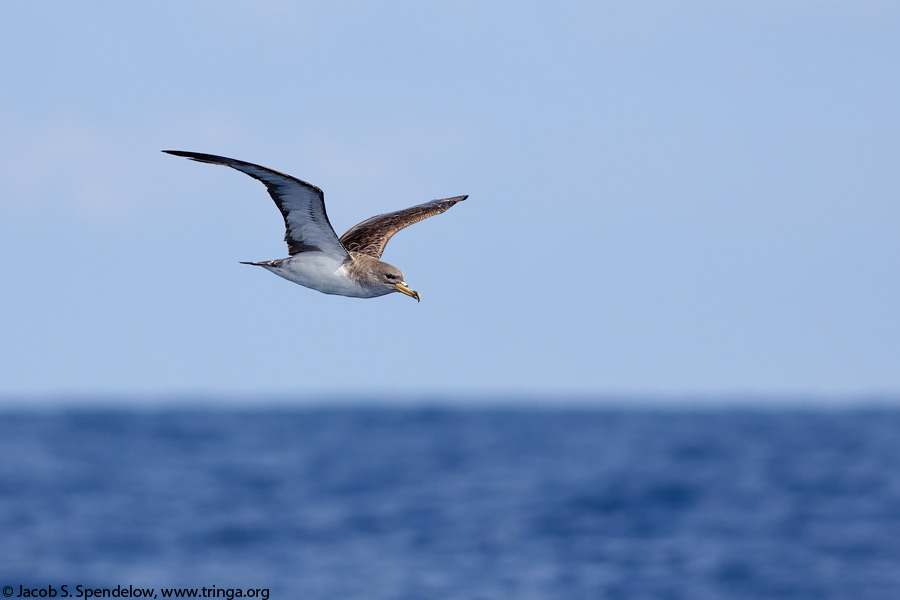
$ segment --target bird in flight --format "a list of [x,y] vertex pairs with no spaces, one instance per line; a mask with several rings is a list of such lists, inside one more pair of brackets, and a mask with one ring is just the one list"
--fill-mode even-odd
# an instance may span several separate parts
[[457,203],[466,199],[466,195],[431,201],[405,209],[375,216],[356,225],[338,238],[327,217],[322,189],[294,177],[259,165],[220,156],[184,151],[164,150],[163,152],[201,162],[231,167],[262,182],[282,213],[286,228],[285,238],[290,257],[266,261],[241,263],[260,266],[292,282],[324,293],[351,297],[368,298],[399,292],[420,301],[419,293],[409,288],[400,269],[380,260],[387,243],[395,233],[421,220],[444,212]]

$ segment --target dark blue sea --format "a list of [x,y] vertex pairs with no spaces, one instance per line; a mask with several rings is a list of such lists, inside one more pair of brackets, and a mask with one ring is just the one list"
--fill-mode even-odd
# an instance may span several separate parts
[[536,409],[344,408],[133,411],[95,409],[0,412],[0,586],[63,597],[87,590],[137,594],[134,588],[177,588],[207,590],[207,597],[398,600],[447,599],[588,600],[619,599],[731,599],[900,599],[900,410]]

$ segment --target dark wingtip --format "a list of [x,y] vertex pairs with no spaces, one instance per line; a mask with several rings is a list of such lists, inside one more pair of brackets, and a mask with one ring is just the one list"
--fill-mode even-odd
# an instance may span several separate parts
[[162,150],[162,152],[173,155],[187,158],[194,161],[215,164],[224,164],[222,160],[232,160],[219,156],[195,152],[171,150]]
[[197,153],[183,151],[171,150],[162,150],[162,152],[172,155],[188,158],[192,160],[196,160]]

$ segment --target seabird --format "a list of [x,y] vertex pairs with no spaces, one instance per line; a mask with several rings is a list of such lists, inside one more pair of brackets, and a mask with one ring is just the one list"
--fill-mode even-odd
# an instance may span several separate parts
[[259,165],[220,156],[193,152],[166,150],[162,152],[201,162],[231,167],[262,182],[282,213],[286,228],[285,238],[290,256],[286,258],[257,262],[241,263],[260,266],[294,283],[328,294],[365,298],[377,297],[398,291],[420,301],[420,294],[408,287],[400,270],[380,259],[386,244],[395,233],[421,220],[444,212],[457,203],[466,199],[466,195],[431,201],[405,209],[375,216],[356,225],[338,238],[327,217],[322,189],[294,177]]

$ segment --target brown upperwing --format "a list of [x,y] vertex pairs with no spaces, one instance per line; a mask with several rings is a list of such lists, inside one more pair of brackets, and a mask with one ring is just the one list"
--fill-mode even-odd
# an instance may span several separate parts
[[366,254],[376,258],[380,258],[387,243],[395,233],[426,218],[443,213],[458,202],[464,200],[469,196],[456,197],[431,201],[402,210],[391,212],[370,218],[356,225],[341,236],[340,241],[346,250]]

